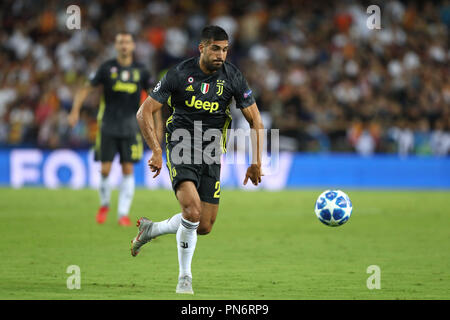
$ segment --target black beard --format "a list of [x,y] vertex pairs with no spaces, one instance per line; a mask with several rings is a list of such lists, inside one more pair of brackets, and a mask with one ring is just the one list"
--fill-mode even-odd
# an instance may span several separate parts
[[213,63],[209,64],[210,63],[205,63],[205,67],[208,71],[213,72],[218,70],[222,67],[223,63],[219,66],[214,65]]

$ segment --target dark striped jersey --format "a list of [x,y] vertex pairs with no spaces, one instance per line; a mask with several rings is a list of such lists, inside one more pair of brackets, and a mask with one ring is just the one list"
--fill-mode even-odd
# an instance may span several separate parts
[[136,118],[136,114],[139,108],[141,95],[142,90],[148,90],[150,86],[150,77],[149,73],[141,63],[133,62],[130,66],[122,67],[115,58],[103,63],[94,74],[90,76],[90,83],[92,86],[103,85],[103,94],[101,100],[97,118],[101,131],[110,135],[121,137],[135,136],[139,129]]
[[202,134],[209,129],[218,129],[225,134],[231,123],[230,105],[234,96],[237,108],[245,108],[255,103],[252,91],[239,69],[229,62],[225,62],[220,69],[211,74],[206,74],[200,69],[198,56],[186,60],[171,68],[157,84],[149,94],[154,99],[161,103],[167,103],[172,109],[172,114],[166,122],[167,131],[170,135],[177,129],[185,129],[194,135],[194,122],[201,123]]

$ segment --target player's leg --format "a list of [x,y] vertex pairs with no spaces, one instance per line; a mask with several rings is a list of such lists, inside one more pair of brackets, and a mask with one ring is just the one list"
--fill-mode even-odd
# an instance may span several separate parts
[[200,223],[197,232],[200,235],[206,235],[210,233],[212,229],[214,223],[218,212],[219,206],[218,204],[214,204],[202,201],[201,204],[202,208],[201,210]]
[[134,164],[131,162],[122,162],[122,180],[119,188],[118,209],[118,214],[119,224],[122,225],[127,226],[131,225],[129,218],[129,213],[132,202],[134,195],[135,188],[134,171]]
[[98,223],[105,223],[109,209],[110,204],[111,192],[111,187],[109,181],[109,174],[111,169],[111,165],[115,154],[117,151],[117,147],[114,141],[110,136],[106,135],[99,131],[97,135],[96,143],[94,153],[96,161],[101,161],[101,172],[99,188],[100,207],[97,213],[96,219]]
[[[160,222],[154,222],[144,217],[138,220],[137,224],[140,229],[137,234],[142,236],[139,237],[140,241],[136,241],[137,236],[132,242],[133,243],[131,251],[132,255],[136,256],[140,248],[144,244],[159,236],[167,234],[176,234],[181,222],[182,213],[178,213]],[[173,146],[169,143],[169,135],[166,133],[166,140],[167,168],[169,172],[173,189],[176,194],[176,189],[179,183],[184,180],[197,181],[199,180],[198,171],[196,166],[181,164],[177,165],[170,161],[171,157],[170,155]],[[141,234],[141,231],[141,230],[148,230],[144,232]]]
[[201,211],[200,224],[198,230],[198,235],[205,235],[211,232],[214,223],[218,212],[220,196],[220,164],[213,164],[209,165],[202,165],[202,173],[198,190],[199,196],[201,200],[202,209]]
[[181,222],[181,219],[182,213],[178,213],[165,220],[158,222],[154,222],[153,225],[150,236],[153,238],[163,235],[168,234],[176,234],[177,231]]
[[[141,217],[137,222],[138,230],[138,234],[131,242],[131,255],[136,256],[140,251],[141,247],[152,240],[152,239],[165,234],[176,234],[181,223],[182,213],[178,213],[167,219],[159,222],[154,222],[145,217]],[[170,174],[173,189],[176,194],[177,186],[181,181],[186,180],[197,181],[198,177],[196,171],[188,165],[188,166],[181,165],[175,168],[169,160],[170,158],[171,147],[168,143],[166,146],[167,155],[167,167]]]
[[118,211],[119,224],[122,225],[127,226],[131,225],[129,218],[129,212],[134,195],[135,188],[134,171],[134,163],[138,162],[142,157],[143,149],[142,138],[138,133],[136,136],[127,138],[120,139],[119,146],[120,161],[122,166],[122,180],[119,188]]
[[[201,208],[200,222],[199,226],[197,230],[198,235],[205,235],[211,232],[214,223],[218,212],[219,205],[201,201]],[[150,237],[153,238],[164,235],[169,234],[176,234],[181,222],[182,213],[178,213],[165,220],[157,222],[154,222],[150,231]]]
[[[152,224],[151,228],[149,228],[149,236],[148,234],[149,239],[152,239],[162,235],[169,234],[176,234],[180,225],[181,221],[182,213],[178,213],[162,221],[156,222],[151,222]],[[167,167],[169,171],[174,191],[176,191],[175,187],[179,183],[180,175],[177,176],[177,171],[168,160],[167,162]],[[167,154],[170,156],[171,148],[168,144],[166,147]],[[184,172],[183,168],[178,167],[178,171]],[[166,143],[168,138],[166,134]],[[184,179],[189,177],[180,177]],[[139,225],[141,223],[138,221]],[[173,176],[175,173],[175,177]]]
[[[180,272],[179,277],[179,282],[177,288],[177,293],[193,293],[192,288],[192,282],[191,263],[197,240],[197,234],[208,234],[211,230],[217,216],[220,196],[220,163],[209,165],[204,164],[193,168],[195,170],[181,170],[177,169],[176,175],[181,171],[180,175],[186,176],[191,172],[195,172],[195,178],[190,181],[182,181],[176,191],[177,197],[182,209],[182,214],[181,223],[177,233],[177,242]],[[194,246],[189,249],[191,245]],[[193,183],[199,181],[199,183]]]
[[[201,204],[202,210],[201,208],[200,222],[199,226],[197,230],[198,235],[205,235],[211,232],[214,223],[218,212],[219,204],[213,204],[202,201]],[[171,234],[176,234],[176,233],[181,222],[182,213],[178,213],[165,220],[158,222],[154,222],[150,233],[150,237],[155,238],[162,235]]]
[[[197,230],[198,235],[205,235],[211,232],[214,223],[218,212],[219,204],[213,204],[201,201],[201,209],[200,222],[199,226]],[[158,222],[154,222],[151,232],[151,237],[154,238],[161,235],[170,234],[174,234],[176,233],[181,222],[182,213],[179,213],[165,220]]]
[[112,163],[108,161],[109,162],[101,162],[101,174],[99,188],[100,207],[96,217],[96,221],[101,224],[105,222],[107,218],[108,210],[109,212],[111,193],[111,187],[109,181],[109,175],[111,168]]
[[178,253],[179,267],[179,279],[176,291],[178,293],[193,293],[192,286],[192,278],[191,265],[197,241],[197,229],[199,225],[202,206],[200,198],[198,194],[196,186],[193,181],[185,180],[178,184],[176,191],[176,195],[182,210],[181,222],[176,235]]
[[109,183],[109,174],[111,170],[111,168],[112,162],[108,161],[104,161],[106,162],[101,162],[101,174],[99,190],[100,204],[103,208],[103,206],[109,207],[111,195],[111,187]]
[[[175,179],[176,183],[174,186],[177,198],[180,204],[182,213],[176,215],[169,220],[180,220],[174,222],[171,229],[178,225],[176,233],[179,267],[179,279],[176,292],[193,294],[192,285],[192,279],[191,264],[197,241],[197,229],[199,225],[202,207],[201,201],[196,188],[195,179],[195,170],[179,170],[178,178],[182,176],[186,177],[190,176],[192,180],[181,180]],[[152,239],[151,235],[155,224],[149,219],[143,217],[138,220],[138,225],[139,229],[138,234],[132,241],[131,252],[132,256],[136,256],[139,252],[141,247]]]

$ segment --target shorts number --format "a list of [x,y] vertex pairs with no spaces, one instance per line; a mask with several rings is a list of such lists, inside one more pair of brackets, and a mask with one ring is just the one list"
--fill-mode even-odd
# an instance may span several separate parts
[[131,148],[131,158],[134,160],[136,160],[138,156],[138,149],[136,144],[134,145],[132,145]]
[[215,185],[215,188],[216,192],[214,194],[214,198],[220,198],[220,181],[217,181]]
[[139,160],[142,156],[142,149],[139,144],[133,144],[131,147],[131,159],[134,160]]

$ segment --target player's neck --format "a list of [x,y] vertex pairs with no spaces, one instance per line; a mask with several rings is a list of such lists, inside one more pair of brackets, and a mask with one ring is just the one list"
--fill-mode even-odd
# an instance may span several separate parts
[[133,60],[131,55],[129,56],[122,57],[124,56],[119,56],[118,55],[117,60],[120,66],[125,67],[130,66],[132,64],[132,60]]

